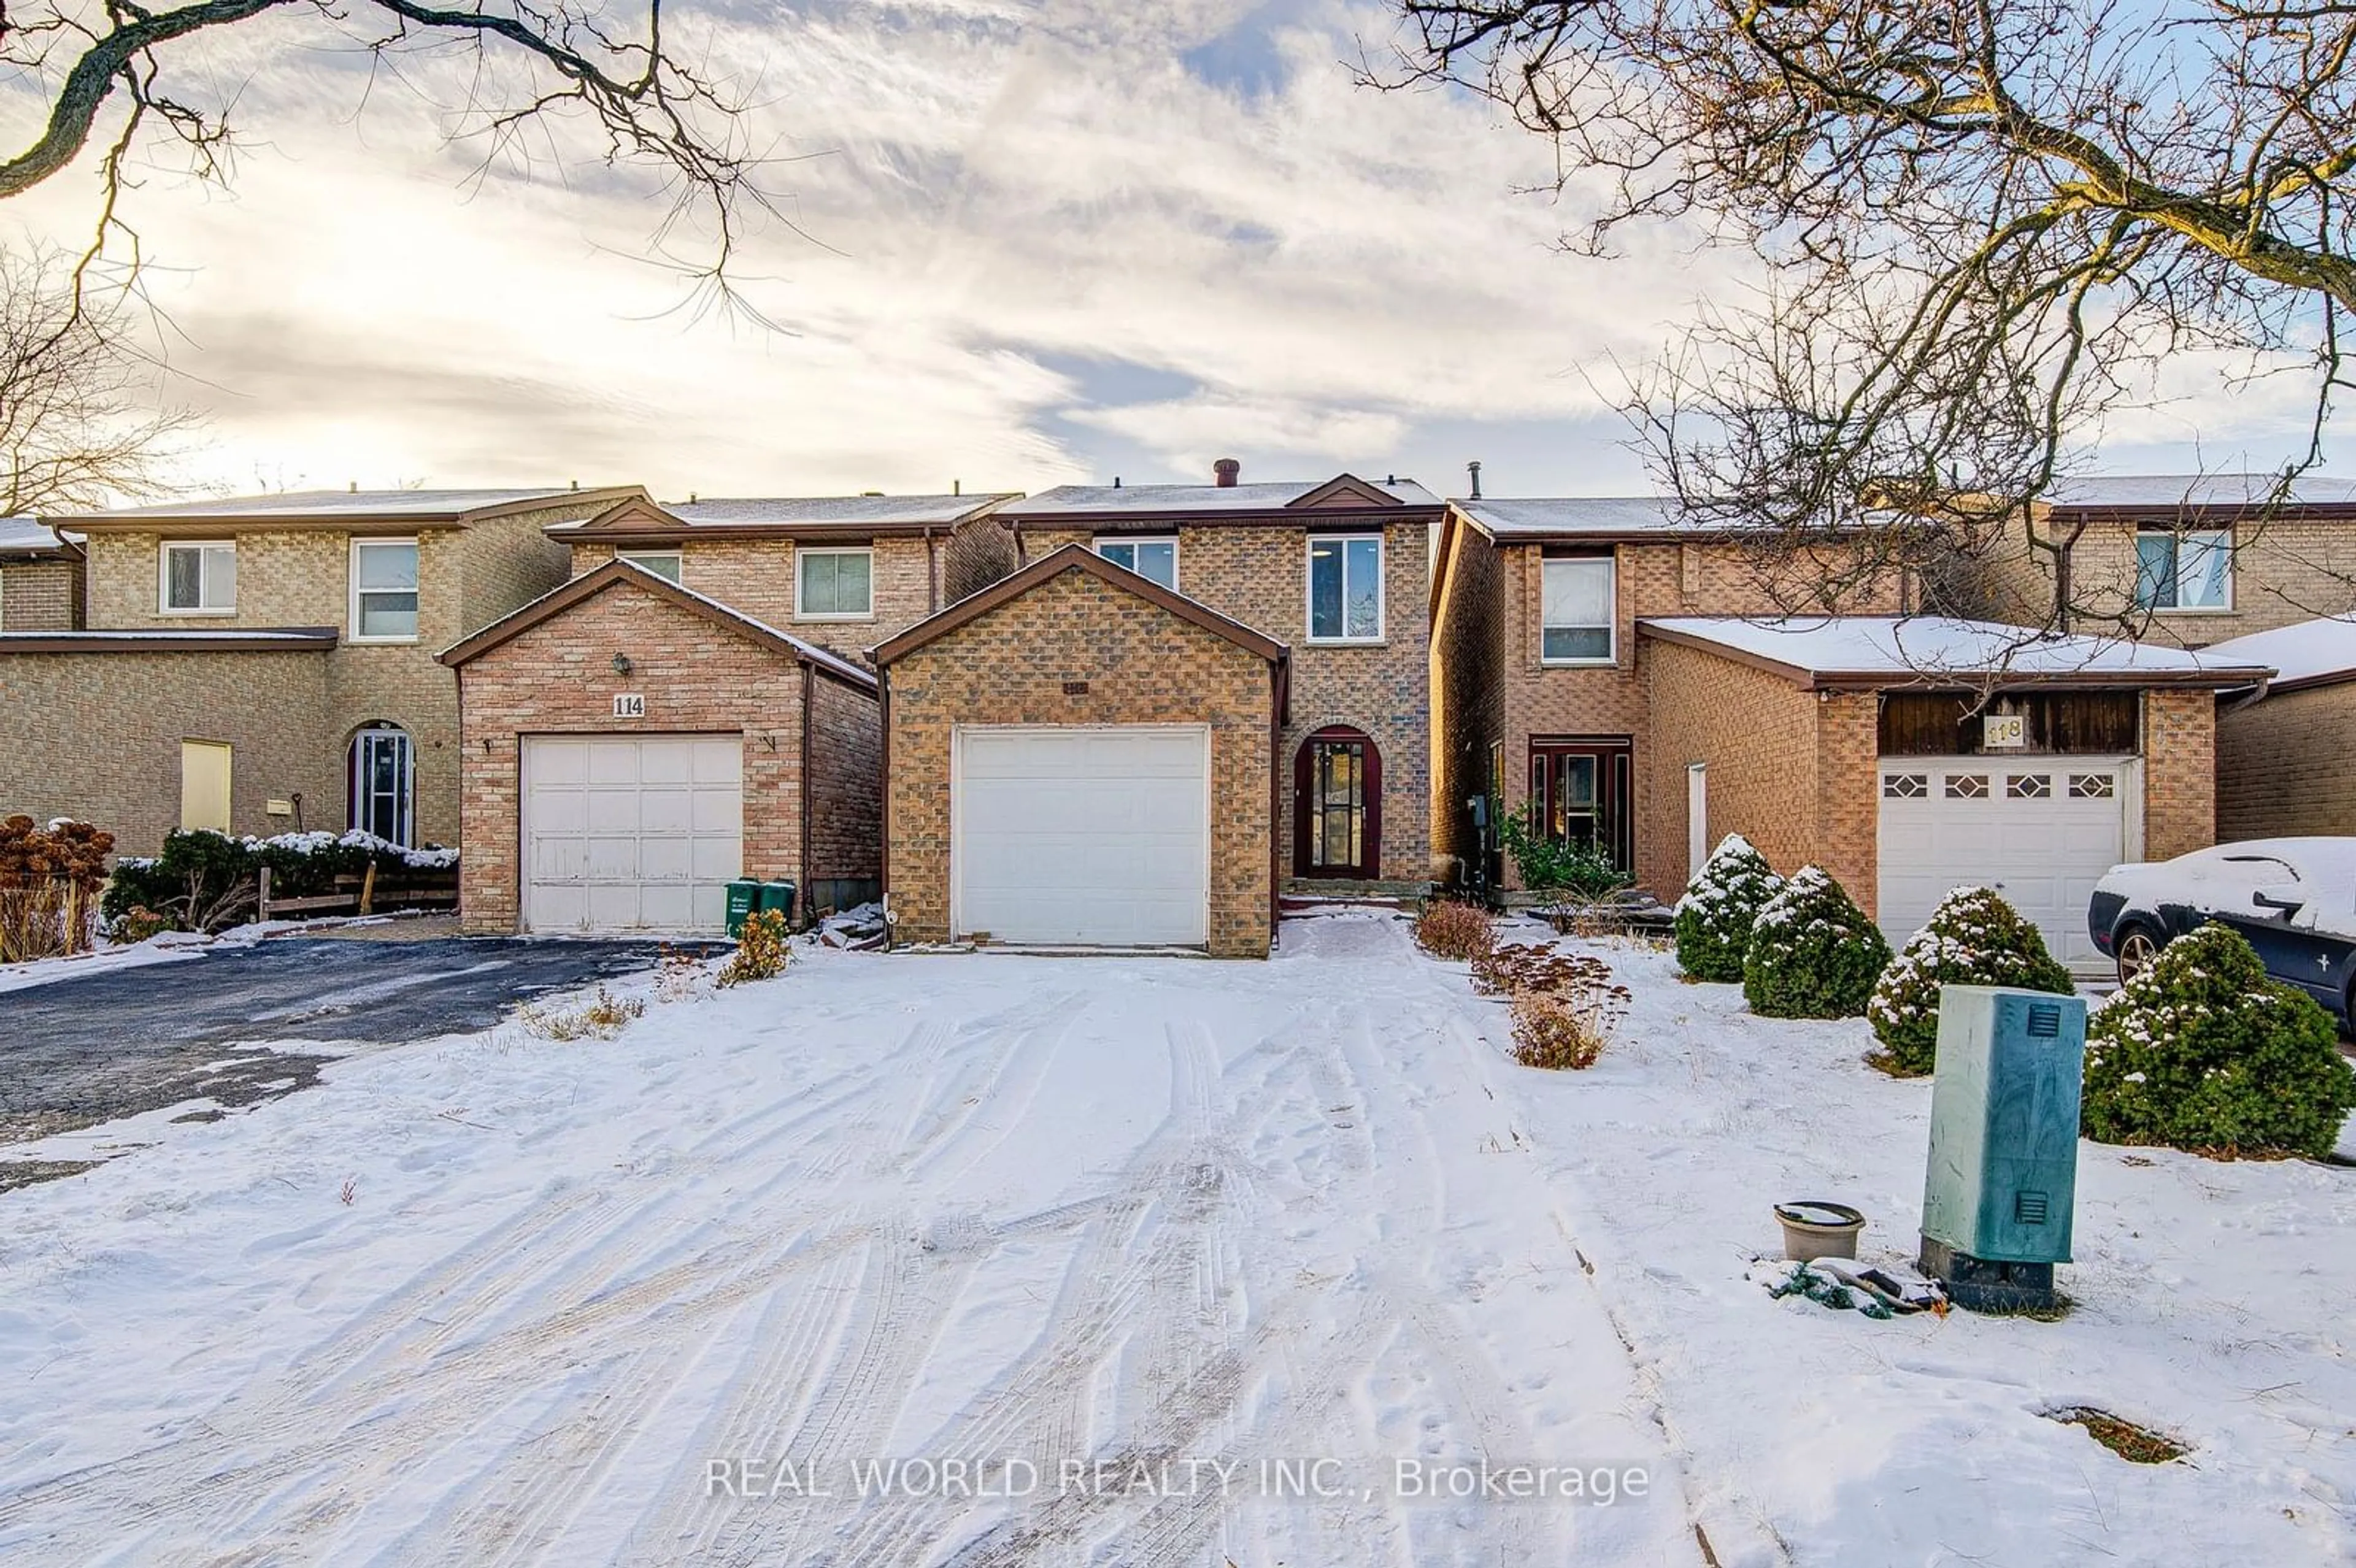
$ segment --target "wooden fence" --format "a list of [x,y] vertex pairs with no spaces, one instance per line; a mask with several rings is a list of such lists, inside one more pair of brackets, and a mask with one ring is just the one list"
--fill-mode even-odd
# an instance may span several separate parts
[[323,913],[369,914],[401,909],[455,908],[458,901],[458,869],[410,869],[380,875],[377,865],[371,863],[361,875],[337,875],[329,892],[292,898],[273,897],[272,870],[266,866],[260,869],[256,919],[262,921]]

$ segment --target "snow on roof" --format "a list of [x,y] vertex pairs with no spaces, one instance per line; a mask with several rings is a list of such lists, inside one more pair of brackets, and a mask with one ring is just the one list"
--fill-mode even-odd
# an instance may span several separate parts
[[1664,532],[1707,525],[1684,522],[1675,498],[1655,496],[1456,499],[1451,504],[1494,535],[1532,534]]
[[187,518],[268,517],[397,516],[443,516],[539,500],[562,502],[584,492],[565,485],[541,488],[475,489],[308,490],[133,507],[86,514],[94,518]]
[[[2264,504],[2272,495],[2279,476],[2269,474],[2215,474],[2208,475],[2087,476],[2059,481],[2042,499],[2060,507],[2251,507]],[[2292,483],[2286,498],[2290,504],[2308,506],[2356,504],[2356,478],[2306,475]]]
[[[32,517],[0,517],[0,553],[20,553],[29,551],[57,551],[59,548],[57,536],[46,524]],[[80,543],[80,536],[70,532],[65,536],[69,542]]]
[[2201,651],[2208,656],[2273,667],[2277,671],[2275,686],[2321,684],[2356,677],[2356,611],[2343,615],[2314,619],[2211,645]]
[[2020,626],[1949,617],[1804,616],[1765,620],[1722,617],[1677,617],[1641,620],[1646,631],[1698,641],[1813,675],[1866,678],[2007,675],[2032,678],[2115,677],[2126,681],[2191,680],[2222,674],[2221,686],[2246,682],[2264,664],[2115,638],[2072,635],[2042,635]]
[[955,522],[996,502],[1013,498],[1018,492],[958,495],[866,496],[826,497],[705,498],[661,504],[664,510],[691,525],[735,525],[831,523],[888,526]]
[[[1010,515],[1028,517],[1064,513],[1219,511],[1278,511],[1332,482],[1330,478],[1308,482],[1265,482],[1230,485],[1162,485],[1095,486],[1063,485],[1020,501],[1004,509]],[[1417,483],[1392,478],[1381,483],[1361,481],[1403,507],[1438,507],[1440,499]]]

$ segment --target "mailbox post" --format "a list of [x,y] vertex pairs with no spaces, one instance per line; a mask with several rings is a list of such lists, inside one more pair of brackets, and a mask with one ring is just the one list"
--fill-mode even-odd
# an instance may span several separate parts
[[1923,1273],[1942,1281],[1954,1304],[1974,1310],[2033,1310],[2057,1304],[2052,1265],[2071,1261],[2086,1013],[2083,998],[2003,987],[1947,985],[1941,993],[1936,1065],[1919,1263]]

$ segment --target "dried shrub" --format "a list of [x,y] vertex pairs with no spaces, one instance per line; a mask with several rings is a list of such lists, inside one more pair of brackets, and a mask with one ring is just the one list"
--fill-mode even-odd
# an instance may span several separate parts
[[569,1041],[591,1038],[608,1039],[645,1012],[646,1003],[637,997],[616,997],[602,984],[589,1001],[573,1008],[552,1005],[524,1007],[519,1010],[518,1020],[528,1033],[550,1040]]
[[1511,1008],[1515,1061],[1526,1066],[1551,1070],[1582,1070],[1594,1064],[1604,1048],[1608,1026],[1594,1013],[1572,998],[1548,993],[1528,992],[1515,996]]
[[165,931],[173,930],[173,922],[169,916],[142,905],[134,905],[114,919],[110,933],[110,941],[119,944],[135,944],[146,941]]
[[1436,901],[1427,904],[1415,923],[1415,941],[1433,956],[1453,960],[1477,960],[1495,946],[1494,921],[1488,912],[1475,905],[1453,901]]
[[787,927],[785,913],[775,910],[756,912],[746,918],[739,935],[739,946],[715,978],[718,986],[726,987],[774,978],[783,972],[788,961]]
[[2104,1143],[2163,1145],[2212,1156],[2298,1155],[2329,1157],[2356,1097],[2356,1073],[2338,1052],[2332,1017],[2304,993],[2270,978],[2250,942],[2228,926],[2213,923],[2173,942],[2089,1021],[2081,1116],[2086,1136]]
[[21,962],[85,951],[92,944],[99,891],[106,876],[105,860],[113,842],[112,836],[86,823],[60,818],[43,827],[21,813],[0,820],[0,963]]
[[655,986],[657,999],[667,1003],[691,999],[702,990],[710,978],[705,968],[706,953],[701,948],[691,955],[665,944],[660,946]]
[[1546,945],[1507,944],[1473,961],[1472,980],[1474,989],[1482,995],[1497,996],[1526,992],[1556,993],[1613,989],[1625,998],[1625,988],[1615,987],[1608,963],[1590,956],[1564,954]]
[[2047,1412],[2048,1418],[2065,1424],[2081,1425],[2098,1442],[2123,1459],[2132,1463],[2149,1465],[2170,1463],[2189,1453],[2189,1446],[2163,1434],[2094,1407],[2074,1406]]

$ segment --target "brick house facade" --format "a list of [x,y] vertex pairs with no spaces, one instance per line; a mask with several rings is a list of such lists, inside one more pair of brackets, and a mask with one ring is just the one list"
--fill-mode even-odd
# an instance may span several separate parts
[[2356,614],[2302,623],[2212,645],[2208,654],[2275,667],[2276,675],[2265,684],[2226,694],[2220,699],[2216,731],[2217,829],[2222,841],[2297,836],[2356,836]]
[[[456,844],[461,829],[456,683],[434,651],[564,581],[568,555],[542,533],[547,524],[605,510],[636,490],[309,492],[132,508],[57,520],[83,539],[84,626],[0,633],[0,688],[27,699],[0,720],[0,810],[87,816],[113,832],[123,852],[152,852],[183,819],[183,769],[191,745],[209,746],[227,773],[227,830],[252,835],[358,826],[351,784],[364,731],[405,761],[406,805],[371,822],[397,824],[409,842]],[[369,602],[409,606],[413,630],[372,639],[355,635],[360,547],[414,545],[414,580]],[[201,604],[176,608],[167,574],[172,561],[186,562]]]
[[84,621],[84,585],[79,539],[63,539],[38,519],[0,517],[0,632],[55,632],[80,629]]
[[1047,731],[1199,726],[1208,731],[1206,949],[1215,956],[1266,956],[1273,932],[1280,751],[1275,739],[1284,720],[1286,649],[1256,631],[1148,581],[1076,544],[1034,560],[1020,572],[876,649],[885,685],[887,891],[902,940],[943,941],[966,935],[954,920],[954,752],[964,727],[1036,727]]
[[[819,908],[847,901],[839,886],[871,891],[881,875],[880,728],[875,679],[862,668],[629,564],[607,562],[444,651],[459,685],[465,809],[460,915],[468,933],[510,932],[530,927],[526,900],[532,880],[526,752],[537,739],[599,736],[634,746],[646,737],[726,737],[741,758],[741,777],[728,801],[741,815],[722,836],[735,840],[734,863],[691,873],[714,884],[740,877],[796,881]],[[624,790],[605,796],[628,819],[609,825],[616,843],[641,831],[639,798]],[[637,697],[640,710],[617,720],[617,694]]]
[[[863,662],[868,649],[1009,573],[1016,564],[1012,537],[993,513],[1012,496],[1001,495],[701,500],[660,506],[636,500],[584,521],[552,528],[549,535],[570,549],[574,574],[592,570],[620,552],[669,571],[675,560],[680,583],[849,659]],[[820,553],[864,557],[869,592],[864,609],[812,612],[804,595],[804,556]]]
[[[1370,745],[1380,781],[1375,802],[1379,850],[1364,865],[1333,880],[1419,891],[1438,880],[1432,836],[1430,623],[1428,614],[1431,530],[1441,517],[1441,504],[1419,486],[1393,478],[1378,485],[1346,475],[1323,483],[1064,488],[1006,506],[998,514],[1012,526],[1019,556],[1027,561],[1075,543],[1098,551],[1144,539],[1173,540],[1175,592],[1290,648],[1290,716],[1275,743],[1283,784],[1275,828],[1282,876],[1297,887],[1329,877],[1305,841],[1310,812],[1303,778],[1321,747],[1339,737]],[[1348,538],[1381,539],[1379,634],[1352,641],[1312,635],[1311,552]]]

